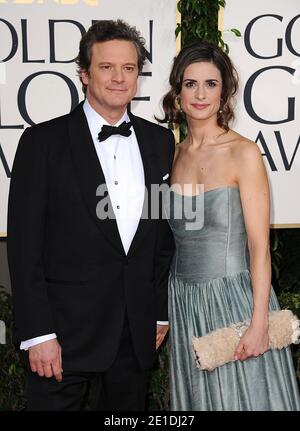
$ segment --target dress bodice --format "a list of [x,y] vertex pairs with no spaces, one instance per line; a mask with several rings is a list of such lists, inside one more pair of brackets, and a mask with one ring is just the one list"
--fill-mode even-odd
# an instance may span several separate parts
[[[191,279],[224,277],[249,269],[249,256],[247,244],[247,237],[244,222],[239,190],[235,187],[222,187],[194,196],[187,196],[171,192],[168,220],[175,237],[176,249],[171,270],[179,277]],[[194,221],[191,219],[194,214]]]

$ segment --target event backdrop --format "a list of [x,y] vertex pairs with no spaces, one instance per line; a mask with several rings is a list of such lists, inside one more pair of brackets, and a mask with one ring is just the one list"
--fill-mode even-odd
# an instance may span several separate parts
[[146,39],[147,59],[142,76],[140,76],[136,100],[132,102],[131,110],[135,113],[154,122],[154,114],[158,114],[161,97],[167,88],[169,71],[175,54],[176,0],[171,0],[0,0],[0,206],[0,236],[6,236],[7,201],[11,170],[18,141],[24,129],[30,125],[58,116],[70,111],[83,97],[79,80],[76,74],[75,58],[78,52],[79,40],[93,22],[100,19],[114,19],[121,18],[138,28]]
[[[137,100],[132,103],[132,110],[137,114],[152,120],[167,85],[167,79],[175,49],[174,31],[176,18],[176,0],[0,0],[0,235],[5,235],[6,229],[7,200],[10,174],[17,143],[22,132],[27,126],[67,112],[83,97],[76,73],[74,60],[77,53],[79,39],[94,20],[120,17],[137,26],[146,38],[148,57],[143,76],[139,78]],[[234,128],[256,142],[260,146],[269,175],[272,192],[272,208],[271,223],[277,227],[287,227],[300,226],[300,200],[297,195],[300,182],[300,138],[299,134],[300,114],[300,13],[299,0],[227,0],[221,23],[225,39],[229,44],[231,56],[241,76],[237,107],[237,118]],[[238,28],[243,35],[240,39],[225,29]]]
[[[249,1],[233,0],[226,0],[226,6],[220,18],[220,26],[224,31],[224,37],[230,48],[230,55],[241,77],[240,88],[236,113],[237,119],[233,128],[257,143],[261,149],[270,180],[272,193],[272,208],[271,223],[277,227],[300,227],[300,200],[299,196],[300,178],[300,0],[253,0]],[[241,31],[243,37],[237,37],[225,29],[236,28]]]

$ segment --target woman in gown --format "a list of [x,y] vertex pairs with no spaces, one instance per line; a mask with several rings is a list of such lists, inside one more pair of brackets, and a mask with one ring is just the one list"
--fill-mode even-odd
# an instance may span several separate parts
[[[286,410],[294,411],[300,409],[299,393],[290,348],[279,350],[268,350],[268,311],[279,309],[278,301],[271,286],[271,266],[269,246],[269,211],[270,203],[268,181],[261,154],[257,145],[229,128],[228,123],[233,117],[232,98],[237,88],[236,72],[228,56],[215,45],[204,42],[199,42],[184,48],[175,59],[170,77],[171,90],[163,98],[164,122],[179,123],[184,114],[188,124],[188,136],[176,148],[171,181],[172,187],[169,220],[175,239],[176,249],[169,277],[170,365],[171,397],[171,410],[231,411]],[[197,368],[191,344],[192,336],[200,337],[214,330],[250,318],[250,326],[241,338],[235,353],[237,360],[226,364],[211,371],[202,371]],[[203,228],[192,227],[185,218],[174,217],[176,206],[183,204],[195,207],[200,219],[203,211],[204,223]],[[204,186],[204,192],[200,193],[200,185]]]

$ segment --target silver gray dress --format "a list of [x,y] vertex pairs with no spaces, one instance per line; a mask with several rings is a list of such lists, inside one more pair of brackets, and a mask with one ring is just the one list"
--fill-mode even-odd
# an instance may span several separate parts
[[[176,249],[169,278],[169,309],[170,335],[169,339],[171,410],[190,411],[253,411],[300,410],[299,391],[290,349],[271,350],[256,358],[228,363],[210,372],[199,370],[196,365],[191,346],[191,336],[202,336],[213,330],[240,321],[251,318],[252,304],[252,294],[247,241],[238,187],[223,187],[206,192],[201,198],[204,203],[204,225],[202,229],[194,230],[186,229],[186,219],[175,217],[176,207],[184,201],[200,199],[200,196],[184,196],[171,192],[171,206],[168,219],[176,241]],[[270,309],[279,309],[279,304],[272,288],[270,300]]]

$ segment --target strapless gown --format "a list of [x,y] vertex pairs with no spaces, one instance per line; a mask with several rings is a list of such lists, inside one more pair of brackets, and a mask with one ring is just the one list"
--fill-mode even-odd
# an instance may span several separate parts
[[[251,318],[252,306],[252,292],[247,241],[240,198],[239,189],[234,187],[225,187],[212,190],[196,196],[183,196],[171,191],[171,203],[168,218],[175,240],[176,248],[169,277],[169,310],[170,332],[169,342],[171,410],[190,411],[293,411],[300,410],[299,390],[296,379],[294,366],[289,346],[281,350],[271,350],[256,358],[250,358],[245,361],[237,361],[226,364],[210,372],[199,370],[196,365],[191,345],[192,336],[202,336],[215,329]],[[204,215],[204,224],[201,229],[201,214],[198,229],[193,229],[187,219],[178,217],[178,207],[187,202]],[[271,289],[269,310],[279,309],[279,305],[273,289]]]

